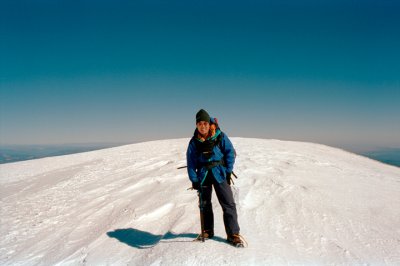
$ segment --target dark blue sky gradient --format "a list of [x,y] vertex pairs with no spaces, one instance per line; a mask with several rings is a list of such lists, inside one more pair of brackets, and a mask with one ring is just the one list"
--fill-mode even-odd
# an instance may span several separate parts
[[240,1],[114,1],[2,1],[0,5],[1,40],[0,44],[1,144],[15,143],[124,142],[191,136],[194,124],[194,114],[201,107],[220,118],[223,129],[233,136],[273,138],[310,141],[351,148],[400,146],[400,17],[400,1]]

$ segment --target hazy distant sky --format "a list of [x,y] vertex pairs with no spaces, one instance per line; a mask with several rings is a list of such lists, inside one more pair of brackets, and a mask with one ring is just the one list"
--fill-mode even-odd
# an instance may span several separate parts
[[349,1],[148,1],[81,1],[67,0],[29,1],[1,0],[0,8],[0,144],[74,143],[81,142],[128,142],[159,139],[190,137],[193,133],[195,112],[204,107],[210,114],[219,118],[222,129],[230,136],[269,138],[308,141],[349,148],[400,147],[400,1]]

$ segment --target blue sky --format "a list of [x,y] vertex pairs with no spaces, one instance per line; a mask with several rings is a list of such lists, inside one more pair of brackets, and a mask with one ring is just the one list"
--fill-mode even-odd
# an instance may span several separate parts
[[400,147],[400,139],[400,1],[189,1],[107,1],[4,1],[0,1],[0,144],[35,144],[105,142],[127,142],[173,138],[190,137],[194,128],[194,115],[201,107],[220,120],[222,129],[230,136],[269,138],[316,142],[351,149],[367,149],[377,147]]

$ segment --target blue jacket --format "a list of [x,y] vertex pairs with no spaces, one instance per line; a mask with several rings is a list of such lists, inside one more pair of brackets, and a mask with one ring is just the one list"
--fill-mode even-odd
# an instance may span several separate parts
[[[226,173],[232,173],[235,160],[235,151],[231,142],[228,137],[223,133],[218,128],[216,134],[211,138],[212,140],[216,139],[221,135],[219,144],[214,146],[212,150],[211,156],[208,160],[197,148],[196,142],[201,142],[197,137],[197,131],[196,129],[195,134],[190,141],[188,147],[186,155],[187,159],[187,167],[189,178],[192,182],[202,182],[209,171],[211,171],[218,183],[222,183],[226,178]],[[215,162],[224,160],[224,165],[220,164],[208,170],[203,165],[209,162]]]

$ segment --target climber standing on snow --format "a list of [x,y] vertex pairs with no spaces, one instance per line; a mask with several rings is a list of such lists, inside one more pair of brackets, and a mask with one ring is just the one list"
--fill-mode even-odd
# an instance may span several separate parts
[[187,149],[187,159],[188,173],[193,189],[198,190],[202,209],[204,230],[200,235],[204,239],[211,239],[214,235],[214,216],[211,202],[212,188],[213,186],[223,211],[223,218],[228,242],[237,247],[243,247],[243,243],[239,234],[240,229],[238,222],[236,206],[234,200],[232,191],[230,186],[231,182],[231,176],[235,160],[235,151],[231,142],[227,136],[219,129],[215,119],[211,118],[205,110],[201,109],[196,115],[196,129]]

